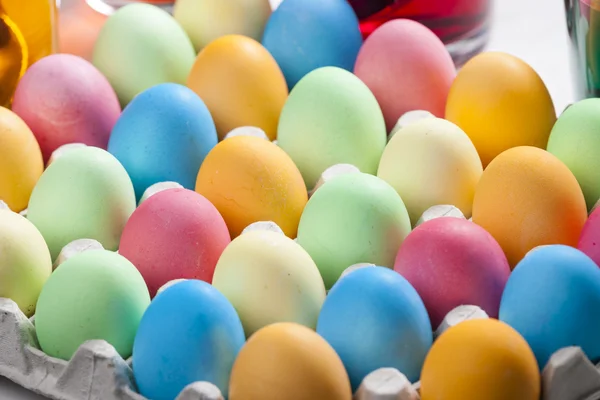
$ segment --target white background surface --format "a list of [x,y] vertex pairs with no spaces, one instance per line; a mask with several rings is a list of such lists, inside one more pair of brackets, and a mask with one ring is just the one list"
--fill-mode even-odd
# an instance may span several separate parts
[[[504,51],[520,57],[531,65],[540,75],[548,87],[554,101],[556,108],[559,113],[570,103],[574,101],[573,82],[569,60],[569,53],[563,0],[494,0],[494,8],[491,35],[488,50]],[[42,400],[45,399],[21,388],[4,378],[0,378],[0,399],[31,400]],[[66,2],[75,0],[62,0]],[[271,0],[275,2],[280,0]]]

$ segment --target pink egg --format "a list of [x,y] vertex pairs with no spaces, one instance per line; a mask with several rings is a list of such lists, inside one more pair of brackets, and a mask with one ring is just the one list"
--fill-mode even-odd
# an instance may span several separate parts
[[600,266],[600,208],[596,208],[590,215],[584,225],[578,244],[577,248],[590,257],[596,264]]
[[481,227],[467,220],[451,217],[441,217],[423,223],[408,235],[400,248],[395,261],[394,269],[408,280],[420,295],[428,311],[434,329],[440,324],[447,313],[459,305],[478,305],[491,317],[497,317],[502,294],[510,272],[509,264],[500,246],[490,234]]
[[438,117],[444,117],[447,96],[456,72],[452,59],[441,40],[425,26],[412,20],[396,19],[383,24],[367,38],[358,55],[354,72],[372,91],[380,104],[386,121],[388,132],[393,128],[400,116],[409,111],[416,110],[426,110]]
[[30,67],[18,84],[14,97],[12,109],[26,122],[38,140],[45,162],[49,159],[53,151],[64,144],[77,142],[106,149],[111,131],[121,112],[117,96],[107,80],[91,63],[77,56],[66,54],[56,54],[41,59]]
[[193,191],[185,189],[170,189],[158,193],[145,200],[134,212],[125,226],[120,243],[119,252],[136,266],[144,278],[152,297],[163,284],[175,279],[199,279],[211,284],[216,264],[224,249],[231,241],[228,229],[222,217],[214,206],[203,196]]

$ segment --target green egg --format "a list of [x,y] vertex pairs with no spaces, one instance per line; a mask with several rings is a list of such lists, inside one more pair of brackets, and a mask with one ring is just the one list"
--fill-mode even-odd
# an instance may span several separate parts
[[136,200],[132,183],[126,171],[116,158],[106,151],[96,147],[85,147],[71,150],[50,164],[37,183],[31,195],[28,211],[28,219],[38,228],[48,245],[53,261],[59,254],[61,249],[73,240],[85,238],[98,240],[106,250],[117,250],[122,232],[126,222],[136,207]]
[[594,98],[580,101],[567,108],[561,115],[552,129],[548,143],[547,150],[561,160],[573,173],[581,187],[589,210],[593,207],[600,197],[600,99]]
[[93,52],[93,64],[106,76],[116,93],[122,106],[126,105],[139,93],[155,85],[168,82],[185,84],[196,56],[192,43],[183,29],[171,15],[156,6],[140,3],[134,3],[121,8],[107,19],[99,35]]
[[357,77],[348,71],[335,67],[324,67],[312,71],[299,81],[290,94],[283,108],[278,127],[278,145],[287,152],[298,167],[308,188],[313,188],[323,171],[333,165],[343,163],[352,164],[365,173],[375,174],[386,143],[386,128],[382,112],[374,96],[367,86]]
[[90,250],[74,256],[61,264],[49,278],[38,299],[35,321],[37,334],[41,348],[48,355],[66,360],[70,359],[79,346],[88,340],[101,339],[110,343],[123,358],[129,357],[132,353],[133,342],[142,316],[150,302],[149,292],[141,275],[133,264],[122,256],[108,250]]
[[327,289],[331,288],[346,268],[359,263],[370,263],[380,266],[392,268],[398,250],[404,239],[411,231],[410,219],[404,203],[393,187],[381,179],[365,173],[350,173],[333,178],[318,189],[309,200],[301,217],[298,232],[298,242],[309,254],[317,265],[322,276]]

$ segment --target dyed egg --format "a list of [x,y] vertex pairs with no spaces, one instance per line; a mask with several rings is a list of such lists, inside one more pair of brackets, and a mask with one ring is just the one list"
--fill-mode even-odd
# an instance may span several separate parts
[[450,328],[435,341],[425,361],[421,376],[420,396],[422,400],[435,400],[439,399],[456,400],[473,400],[477,399],[498,400],[538,400],[540,396],[540,376],[534,356],[526,341],[512,327],[494,319],[477,319],[463,322]]
[[468,219],[471,215],[472,206],[475,189],[483,171],[477,151],[466,134],[454,124],[442,119],[428,118],[411,124],[401,129],[400,133],[393,136],[384,151],[376,174],[395,188],[405,203],[413,224],[415,224],[421,215],[430,207],[441,204],[454,204]]
[[229,34],[238,34],[246,36],[258,41],[261,40],[266,23],[271,13],[271,5],[269,0],[205,0],[201,1],[193,0],[176,0],[173,12],[175,18],[185,30],[192,42],[197,53],[212,41]]
[[267,50],[272,54],[282,70],[289,88],[293,88],[306,74],[320,67],[333,66],[352,71],[360,48],[363,42],[358,20],[350,4],[344,0],[284,0],[272,14],[267,23],[262,41]]
[[398,369],[412,382],[417,381],[426,355],[432,343],[432,328],[424,304],[415,290],[405,278],[395,272],[383,267],[372,267],[359,269],[343,277],[329,292],[322,309],[316,330],[334,349],[342,360],[351,380],[353,390],[357,389],[362,381],[370,372],[383,367],[392,367]]
[[600,304],[600,268],[587,256],[579,250],[563,245],[550,245],[537,248],[530,252],[516,267],[509,278],[501,301],[499,319],[514,327],[527,341],[533,350],[538,362],[539,368],[543,368],[553,353],[561,348],[569,346],[580,346],[590,360],[600,359],[600,320],[597,315]]
[[211,283],[216,264],[223,251],[231,240],[225,222],[215,207],[201,195],[186,189],[170,189],[155,194],[142,203],[133,213],[125,225],[119,247],[119,252],[136,266],[146,281],[152,297],[163,284],[175,279],[197,279]]
[[229,388],[229,400],[306,400],[352,400],[352,394],[347,374],[340,359],[334,350],[324,339],[312,330],[301,325],[290,323],[276,323],[263,328],[255,333],[242,348],[233,366]]
[[133,352],[133,368],[135,380],[142,395],[155,400],[174,400],[186,385],[198,381],[207,381],[217,386],[223,394],[227,397],[229,378],[234,361],[245,340],[242,325],[234,309],[224,296],[206,282],[194,280],[188,280],[174,285],[161,292],[151,303],[141,321],[135,340]]
[[325,287],[316,265],[307,252],[291,239],[280,233],[264,230],[258,230],[244,233],[233,241],[225,250],[217,263],[212,285],[227,297],[238,312],[247,337],[267,325],[278,322],[295,322],[314,329],[325,297]]
[[474,223],[464,219],[449,217],[442,217],[425,222],[409,234],[400,248],[396,259],[394,269],[409,281],[417,291],[423,300],[434,328],[440,324],[446,314],[456,307],[467,304],[480,306],[490,317],[497,318],[502,293],[510,272],[510,267],[500,246],[489,233]]
[[199,53],[187,80],[187,85],[203,99],[214,119],[219,137],[222,140],[226,134],[235,128],[245,126],[254,126],[262,129],[272,141],[276,138],[279,115],[288,95],[288,91],[281,70],[269,52],[256,41],[241,35],[227,35],[212,42]]
[[84,238],[97,240],[106,250],[117,250],[122,231],[127,220],[137,206],[131,181],[122,165],[109,153],[101,149],[93,147],[84,147],[70,150],[53,162],[42,175],[32,193],[28,209],[28,218],[41,232],[50,250],[53,260],[58,256],[61,249],[74,240]]
[[578,243],[577,248],[590,257],[596,264],[600,266],[600,208],[596,208],[589,216],[584,226]]
[[581,186],[589,211],[600,198],[600,160],[597,156],[600,152],[600,99],[586,99],[570,106],[562,113],[552,129],[548,143],[547,150],[561,160],[573,173]]
[[147,188],[156,183],[166,181],[174,181],[193,191],[199,168],[207,154],[217,143],[217,136],[213,120],[203,101],[192,91],[186,87],[178,84],[167,83],[155,86],[141,93],[133,99],[125,109],[114,127],[108,146],[108,151],[122,163],[132,180],[138,200]]
[[438,117],[444,117],[444,109],[449,90],[456,73],[452,59],[441,40],[425,26],[411,20],[397,19],[385,23],[378,28],[368,37],[360,51],[353,72],[371,89],[383,110],[388,132],[390,132],[400,117],[407,112],[415,110],[428,111]]
[[115,93],[106,79],[92,64],[76,56],[65,54],[55,54],[42,59],[30,67],[18,84],[13,101],[12,110],[21,117],[33,132],[41,149],[44,161],[48,160],[54,150],[65,144],[76,142],[106,149],[111,131],[121,112],[120,106]]
[[184,84],[192,66],[196,55],[192,44],[186,33],[173,17],[158,7],[148,4],[132,3],[117,10],[104,24],[97,38],[93,54],[93,63],[108,79],[117,94],[120,101],[123,106],[130,102],[137,94],[157,84],[169,82]]
[[326,67],[315,70],[304,77],[292,91],[283,109],[279,123],[277,141],[278,146],[287,152],[298,167],[308,188],[313,188],[322,173],[329,167],[336,164],[347,163],[355,166],[365,173],[375,174],[386,142],[386,130],[381,110],[374,96],[364,84],[350,72],[334,67]]
[[105,250],[90,250],[74,256],[66,261],[54,271],[44,286],[38,300],[35,318],[36,331],[42,351],[49,356],[69,360],[81,344],[91,339],[101,339],[110,343],[123,358],[127,358],[131,355],[135,336],[142,316],[150,302],[148,291],[142,277],[133,265],[123,257],[113,252]]
[[489,232],[499,242],[512,268],[524,257],[527,252],[537,246],[547,244],[565,244],[575,247],[587,217],[587,212],[584,198],[576,179],[566,166],[550,153],[534,147],[523,146],[507,150],[494,159],[485,170],[476,189],[473,204],[473,221]]
[[309,200],[303,213],[298,230],[298,242],[310,255],[318,266],[327,288],[331,288],[346,268],[359,263],[370,263],[392,268],[396,254],[402,242],[411,229],[409,217],[401,198],[390,185],[378,178],[364,173],[351,173],[336,177],[318,189]]
[[474,57],[462,67],[451,87],[446,106],[445,118],[461,127],[472,140],[481,158],[484,168],[498,155],[509,148],[520,146],[546,147],[550,132],[556,120],[556,115],[553,103],[548,90],[539,76],[530,66],[518,58],[508,54],[496,52],[487,52]]
[[43,172],[44,166],[40,148],[33,134],[29,128],[19,116],[4,107],[0,107],[0,200],[4,201],[12,210],[19,212],[27,208],[30,196],[34,186]]
[[23,216],[5,209],[0,209],[0,241],[2,248],[0,255],[0,297],[12,299],[27,317],[31,317],[35,312],[37,300],[42,288],[52,271],[52,263],[48,248],[42,236],[35,226]]
[[196,183],[196,191],[204,196],[216,206],[227,224],[232,238],[237,237],[247,225],[259,221],[273,221],[291,238],[296,237],[299,220],[307,201],[307,191],[299,171],[287,154],[274,144],[264,139],[250,136],[236,136],[222,141],[209,153],[199,171]]

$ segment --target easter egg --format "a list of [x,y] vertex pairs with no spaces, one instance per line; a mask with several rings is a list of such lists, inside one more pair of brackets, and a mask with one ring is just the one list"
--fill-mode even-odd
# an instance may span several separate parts
[[580,346],[591,361],[600,359],[600,321],[597,310],[600,306],[600,269],[590,258],[580,251],[571,247],[562,245],[540,246],[532,251],[516,266],[507,283],[500,306],[499,319],[514,327],[527,341],[533,350],[538,362],[539,368],[542,369],[552,354],[561,348],[569,346]]
[[374,176],[362,173],[351,173],[336,177],[318,189],[309,200],[302,215],[298,229],[298,242],[309,254],[318,266],[327,288],[331,288],[346,268],[359,263],[370,263],[392,268],[397,251],[411,228],[409,217],[401,198],[389,184]]
[[384,151],[376,174],[395,188],[405,203],[413,224],[417,222],[420,216],[430,207],[441,204],[453,204],[468,218],[471,216],[472,206],[475,189],[483,171],[477,151],[466,134],[454,124],[442,119],[429,118],[411,124],[401,129],[400,133],[393,136]]
[[291,238],[296,237],[299,220],[307,201],[307,191],[299,171],[287,154],[274,144],[264,139],[250,136],[235,136],[222,141],[209,153],[199,171],[196,183],[196,190],[214,204],[223,217],[233,238],[237,237],[247,225],[259,221],[273,221]]
[[106,79],[94,66],[85,60],[76,56],[65,54],[55,54],[42,59],[30,67],[18,84],[11,109],[22,118],[32,131],[38,141],[45,161],[49,159],[52,152],[62,145],[77,142],[106,149],[111,131],[121,112],[120,106],[115,93]]
[[580,236],[577,248],[590,257],[596,264],[600,266],[600,208],[596,208],[589,216],[585,223]]
[[34,314],[37,300],[42,288],[52,271],[52,263],[48,248],[42,236],[35,226],[23,216],[5,209],[0,209],[0,241],[1,245],[0,258],[0,297],[12,299],[28,318]]
[[106,250],[117,250],[122,231],[127,220],[137,206],[131,181],[122,165],[109,153],[96,147],[84,147],[68,151],[53,162],[42,175],[32,193],[28,209],[28,219],[39,229],[48,245],[53,259],[57,257],[63,247],[74,240],[84,238],[97,240]]
[[283,109],[278,129],[278,145],[288,153],[301,172],[308,188],[312,188],[325,170],[333,165],[343,163],[352,164],[365,173],[375,174],[386,142],[386,130],[381,110],[375,98],[368,88],[352,73],[336,67],[326,67],[315,70],[307,75],[299,82],[291,93]]
[[350,378],[353,390],[357,389],[364,378],[374,370],[384,367],[393,367],[400,371],[412,382],[418,381],[423,362],[432,342],[432,328],[424,304],[415,290],[405,278],[395,272],[383,267],[372,267],[359,269],[341,278],[329,292],[318,320],[317,331],[335,350],[342,360]]
[[107,78],[116,92],[120,102],[123,106],[127,104],[139,93],[157,84],[169,82],[184,84],[192,66],[196,53],[190,40],[183,29],[172,16],[158,7],[149,4],[131,3],[119,9],[107,19],[98,35],[93,54],[93,63]]
[[316,265],[307,252],[291,239],[282,234],[265,230],[258,230],[244,233],[232,241],[222,254],[216,266],[212,285],[227,297],[237,311],[243,324],[247,337],[267,325],[278,322],[295,322],[314,329],[325,297],[325,287]]
[[360,48],[362,44],[362,38],[359,27],[359,22],[351,6],[344,0],[285,0],[273,12],[266,25],[262,41],[267,50],[272,54],[283,72],[288,86],[291,90],[307,73],[320,67],[333,66],[352,71]]
[[477,319],[463,322],[450,328],[435,341],[425,361],[421,376],[420,396],[422,400],[435,400],[439,399],[456,400],[473,400],[477,399],[496,400],[538,400],[540,396],[540,376],[534,356],[526,341],[513,329],[504,323],[493,319]]
[[192,42],[197,53],[212,41],[229,34],[238,34],[246,36],[258,41],[261,40],[266,23],[271,13],[271,5],[269,0],[176,0],[173,12],[175,18],[185,30]]
[[420,225],[408,235],[400,248],[396,258],[394,269],[409,281],[420,295],[429,313],[433,327],[438,327],[446,314],[456,307],[467,304],[480,306],[490,317],[497,318],[502,293],[510,272],[508,262],[500,246],[489,233],[474,223],[464,219],[449,217],[443,217],[428,221]]
[[4,107],[0,107],[0,200],[4,201],[13,211],[19,212],[27,208],[31,193],[43,171],[44,167],[42,156],[39,145],[30,129],[18,115]]
[[229,388],[229,400],[306,400],[352,400],[352,394],[347,374],[340,359],[334,350],[324,339],[312,330],[301,325],[283,322],[267,326],[253,334],[242,348],[233,366]]
[[489,232],[499,243],[506,255],[510,265],[514,267],[525,255],[528,251],[539,245],[552,244],[561,244],[576,246],[587,216],[587,212],[584,198],[576,179],[566,166],[550,153],[534,147],[523,146],[507,150],[494,159],[485,170],[476,189],[473,204],[473,221]]
[[449,90],[456,73],[452,59],[441,40],[425,26],[415,21],[403,19],[395,19],[380,26],[368,37],[360,51],[353,71],[373,92],[383,111],[388,132],[390,132],[400,117],[407,112],[415,110],[428,111],[438,117],[444,117],[444,109]]
[[197,279],[211,283],[216,263],[230,240],[226,224],[217,210],[207,199],[193,191],[185,189],[170,189],[155,194],[142,203],[133,213],[124,227],[120,242],[119,252],[136,266],[147,283],[151,296],[164,284],[175,279]]
[[547,150],[561,160],[573,173],[581,186],[588,208],[591,209],[600,197],[600,160],[597,156],[600,152],[600,99],[586,99],[572,105],[563,112],[552,129],[548,142]]
[[101,339],[110,343],[123,358],[127,358],[131,355],[135,336],[143,314],[150,301],[148,291],[142,277],[133,265],[123,257],[113,252],[105,250],[91,250],[79,254],[65,261],[50,277],[44,286],[38,300],[35,318],[36,332],[42,349],[48,356],[69,360],[79,346],[88,340]]
[[288,91],[281,70],[269,52],[258,41],[241,35],[227,35],[214,40],[199,53],[187,79],[187,85],[203,99],[214,119],[220,140],[230,131],[241,126],[254,126],[262,129],[272,141],[276,138],[279,115],[288,95]]
[[169,287],[154,299],[143,316],[135,340],[133,351],[133,367],[135,380],[142,395],[155,400],[173,400],[189,384],[198,381],[207,381],[217,386],[223,394],[227,397],[229,378],[234,361],[245,340],[242,325],[233,307],[221,293],[207,283],[195,280],[188,280]]
[[445,118],[462,128],[472,140],[481,158],[484,168],[498,155],[509,148],[520,146],[530,146],[546,148],[550,132],[556,120],[556,115],[553,103],[548,90],[539,76],[528,64],[518,58],[508,54],[497,52],[487,52],[474,57],[462,67],[451,87],[446,104]]
[[113,129],[108,146],[108,151],[122,163],[132,180],[138,200],[147,188],[156,183],[166,181],[174,181],[189,189],[194,189],[197,174],[201,164],[208,153],[217,143],[217,136],[213,120],[203,101],[192,91],[184,86],[167,82],[146,90],[134,98],[125,109]]

